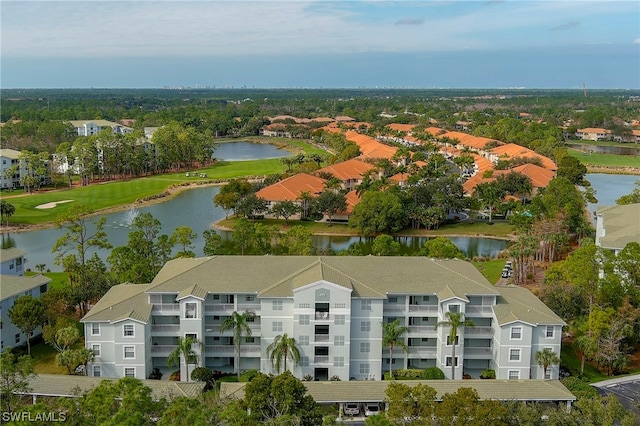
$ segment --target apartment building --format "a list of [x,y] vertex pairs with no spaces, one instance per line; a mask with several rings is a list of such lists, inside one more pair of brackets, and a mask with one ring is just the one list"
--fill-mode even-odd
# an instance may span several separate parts
[[[11,149],[5,148],[0,150],[0,187],[4,189],[12,189],[20,186],[20,179],[23,174],[26,173],[26,169],[24,161],[20,157],[22,152]],[[15,167],[15,173],[8,175],[7,172],[11,167]]]
[[115,134],[125,134],[135,131],[131,128],[118,123],[100,119],[98,120],[71,120],[70,122],[79,136],[91,136],[97,134],[103,130],[110,128]]
[[[1,284],[0,293],[0,337],[0,350],[25,344],[28,337],[11,320],[7,314],[18,298],[24,295],[30,295],[37,298],[48,290],[48,286],[51,280],[44,275],[24,276],[25,252],[15,248],[0,250],[0,280]],[[34,336],[41,333],[41,329],[39,326],[33,333]]]
[[[457,379],[464,373],[476,378],[486,368],[494,368],[499,379],[543,379],[543,370],[535,363],[535,353],[548,347],[559,354],[563,321],[526,289],[518,287],[493,287],[471,263],[459,260],[438,260],[421,257],[218,256],[192,259],[176,259],[167,263],[150,284],[124,284],[113,287],[84,318],[86,348],[95,350],[96,356],[88,375],[110,377],[130,376],[145,379],[156,368],[168,375],[166,358],[175,349],[179,337],[193,337],[202,343],[194,348],[200,354],[197,365],[228,372],[258,369],[266,373],[276,373],[266,349],[279,334],[294,337],[301,354],[300,363],[287,362],[287,368],[297,377],[311,376],[318,380],[327,380],[336,375],[342,380],[379,380],[388,369],[440,367],[449,377],[454,363]],[[252,333],[241,341],[240,365],[235,365],[235,349],[231,331],[220,333],[220,325],[234,312],[252,311],[257,316],[249,323]],[[383,343],[382,323],[397,320],[409,328],[404,338],[408,352],[396,348],[391,355]],[[451,328],[438,325],[449,311],[462,313],[476,325],[460,328],[456,343],[447,338]],[[547,377],[558,378],[558,365],[548,369]],[[185,381],[187,366],[182,363],[181,376]],[[452,359],[452,343],[457,345]]]

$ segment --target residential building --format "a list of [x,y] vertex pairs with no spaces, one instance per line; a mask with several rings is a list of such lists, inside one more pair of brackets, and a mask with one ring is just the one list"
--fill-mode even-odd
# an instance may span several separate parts
[[[320,175],[323,173],[329,173],[342,182],[342,186],[346,191],[350,191],[356,188],[361,183],[365,174],[372,172],[375,168],[374,166],[366,162],[355,159],[351,159],[343,162],[333,164],[322,168],[313,173]],[[377,177],[377,174],[371,177],[373,178]]]
[[[320,381],[337,375],[343,380],[379,380],[388,369],[440,367],[449,378],[453,364],[457,379],[464,373],[477,378],[484,369],[494,368],[498,379],[543,379],[543,369],[535,363],[535,353],[547,347],[560,354],[562,326],[566,324],[529,291],[520,287],[493,287],[472,264],[461,260],[438,260],[419,257],[217,256],[169,261],[150,284],[123,284],[112,287],[83,319],[86,347],[98,352],[88,374],[109,377],[133,376],[144,379],[156,368],[168,374],[166,358],[176,347],[178,338],[190,336],[200,341],[198,365],[221,371],[256,369],[266,373],[276,373],[266,349],[277,336],[285,334],[295,338],[301,356],[300,363],[287,362],[287,367],[299,378],[309,375]],[[235,364],[235,348],[231,331],[220,333],[220,325],[234,312],[252,311],[257,316],[250,322],[251,336],[242,337],[239,366]],[[403,340],[409,349],[406,353],[398,348],[391,355],[383,344],[382,323],[397,320],[409,328]],[[462,312],[475,326],[460,327],[455,343],[449,337],[450,327],[436,325],[447,319],[447,312]],[[551,366],[547,378],[558,378],[558,366]],[[187,366],[181,365],[181,378],[185,379]],[[452,359],[452,344],[457,346]]]
[[640,243],[640,204],[634,204],[611,206],[598,208],[595,215],[596,223],[596,237],[595,241],[597,246],[613,251],[616,255],[625,248],[628,243],[633,242]]
[[576,130],[576,136],[578,139],[596,141],[604,141],[612,139],[612,131],[602,128],[584,128]]
[[26,344],[28,338],[41,334],[41,328],[39,327],[34,331],[32,336],[26,336],[10,319],[8,313],[18,298],[24,295],[30,295],[37,298],[48,290],[48,286],[51,280],[44,275],[24,276],[25,253],[17,249],[13,248],[0,250],[0,259],[1,271],[0,280],[1,284],[0,301],[0,334],[1,338],[0,347],[0,351],[10,347],[14,347]]
[[135,130],[121,124],[105,120],[71,120],[69,121],[79,136],[91,136],[97,134],[103,130],[110,128],[115,134],[122,134],[131,133]]
[[[4,189],[12,189],[20,186],[20,179],[23,174],[27,172],[24,163],[20,158],[22,152],[11,149],[3,148],[5,149],[0,149],[0,187]],[[16,167],[15,172],[10,176],[6,175],[8,169],[15,166]]]
[[[266,200],[269,211],[275,203],[283,201],[291,201],[299,205],[302,209],[301,213],[290,217],[294,219],[304,218],[304,212],[308,202],[305,198],[305,194],[312,198],[317,197],[325,188],[326,181],[324,179],[304,173],[300,173],[263,188],[256,193],[257,197]],[[268,217],[269,212],[265,213]]]

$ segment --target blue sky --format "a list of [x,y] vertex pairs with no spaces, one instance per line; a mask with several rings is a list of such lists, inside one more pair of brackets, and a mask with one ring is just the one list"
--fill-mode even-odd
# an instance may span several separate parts
[[265,88],[322,87],[492,88],[497,87],[562,88],[582,87],[583,83],[592,88],[640,88],[640,1],[532,1],[510,0],[466,1],[213,1],[9,1],[1,0],[1,88],[165,87],[170,86],[261,87]]

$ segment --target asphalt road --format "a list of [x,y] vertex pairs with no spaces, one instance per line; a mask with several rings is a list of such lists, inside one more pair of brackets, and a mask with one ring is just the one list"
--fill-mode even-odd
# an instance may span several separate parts
[[640,408],[637,406],[640,401],[640,375],[636,375],[627,377],[609,380],[592,384],[600,394],[605,395],[614,394],[620,402],[626,409],[635,413],[640,417]]

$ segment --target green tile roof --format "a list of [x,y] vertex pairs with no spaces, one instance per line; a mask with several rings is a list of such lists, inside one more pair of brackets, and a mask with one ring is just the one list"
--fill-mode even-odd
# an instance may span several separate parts
[[600,238],[600,246],[605,248],[614,249],[622,249],[630,242],[636,242],[640,243],[640,204],[635,204],[623,205],[600,208],[597,211],[597,215],[602,215],[605,232],[605,235]]
[[[30,395],[43,396],[70,397],[79,396],[94,389],[104,380],[111,381],[118,381],[115,379],[70,375],[38,374],[29,380],[29,390],[23,394]],[[150,388],[153,400],[159,400],[163,398],[171,400],[182,397],[196,398],[202,394],[205,384],[204,382],[179,382],[163,380],[141,380],[142,384]]]
[[122,284],[111,287],[107,293],[99,300],[81,321],[104,322],[115,322],[127,319],[131,319],[147,323],[151,313],[152,305],[148,303],[148,295],[143,292],[151,286],[147,284]]
[[42,285],[49,283],[51,279],[43,275],[24,276],[10,275],[4,275],[0,275],[0,292],[1,300],[9,299],[10,298]]
[[[539,379],[519,380],[476,380],[436,380],[402,381],[401,384],[412,386],[424,384],[436,389],[438,401],[446,394],[452,394],[462,387],[475,388],[481,400],[522,401],[575,401],[576,397],[558,380],[543,380]],[[383,402],[386,397],[385,391],[390,381],[326,381],[318,382],[303,382],[309,393],[317,403],[354,402]],[[226,383],[221,383],[221,397],[243,398],[245,383]]]
[[532,293],[526,288],[510,285],[511,286],[495,287],[500,293],[494,311],[499,325],[507,324],[516,321],[520,321],[535,325],[539,324],[556,325],[566,325],[566,323]]

